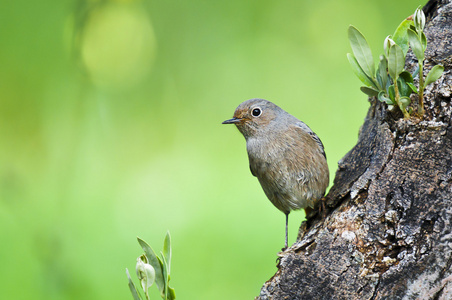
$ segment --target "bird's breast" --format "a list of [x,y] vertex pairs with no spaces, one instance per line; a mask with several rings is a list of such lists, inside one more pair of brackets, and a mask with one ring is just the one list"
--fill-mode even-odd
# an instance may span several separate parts
[[276,207],[283,211],[290,209],[297,209],[308,206],[313,206],[314,201],[322,197],[328,184],[328,169],[325,158],[319,149],[317,143],[308,135],[306,140],[302,138],[296,139],[289,136],[280,135],[273,140],[269,139],[251,139],[247,140],[247,145],[250,167],[252,174],[257,177],[267,196]]

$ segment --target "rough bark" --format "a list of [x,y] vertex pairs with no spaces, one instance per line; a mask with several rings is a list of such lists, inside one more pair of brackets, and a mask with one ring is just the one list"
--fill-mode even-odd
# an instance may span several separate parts
[[[452,83],[452,0],[431,1],[424,7],[428,20],[425,32],[428,39],[428,48],[426,54],[425,75],[434,64],[442,64],[446,71],[439,80],[425,89],[425,105],[426,113],[423,120],[416,117],[404,121],[401,114],[389,112],[385,104],[373,99],[360,133],[357,145],[339,162],[334,183],[327,197],[327,206],[331,209],[325,219],[315,215],[302,224],[297,242],[280,255],[279,271],[261,288],[259,299],[452,299],[452,107],[451,103]],[[412,69],[416,61],[413,55],[409,54],[406,69]],[[412,96],[414,111],[417,104],[417,97]]]

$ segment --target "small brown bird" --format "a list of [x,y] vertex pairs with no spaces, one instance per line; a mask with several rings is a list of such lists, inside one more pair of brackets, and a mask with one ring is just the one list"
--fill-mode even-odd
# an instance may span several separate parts
[[273,205],[286,215],[286,224],[285,249],[288,245],[288,216],[291,210],[304,208],[306,212],[311,208],[315,207],[318,200],[322,198],[329,183],[329,171],[323,145],[318,136],[304,123],[271,102],[263,99],[250,99],[240,104],[235,111],[232,119],[226,120],[221,124],[235,124],[246,140],[250,168],[253,175],[257,177],[266,195]]

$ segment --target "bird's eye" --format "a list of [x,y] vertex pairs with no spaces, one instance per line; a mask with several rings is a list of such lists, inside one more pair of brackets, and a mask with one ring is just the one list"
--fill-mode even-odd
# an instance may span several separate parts
[[257,117],[261,115],[261,109],[259,108],[254,108],[252,111],[252,115],[255,117]]

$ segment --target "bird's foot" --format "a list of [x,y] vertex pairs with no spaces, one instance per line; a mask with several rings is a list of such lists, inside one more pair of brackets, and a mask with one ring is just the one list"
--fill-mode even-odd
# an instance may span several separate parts
[[327,210],[326,201],[327,203],[327,199],[326,197],[322,197],[319,201],[318,211],[319,215],[321,215],[323,219],[325,219],[327,215],[328,211]]

